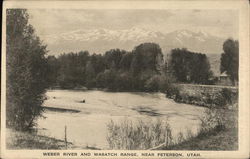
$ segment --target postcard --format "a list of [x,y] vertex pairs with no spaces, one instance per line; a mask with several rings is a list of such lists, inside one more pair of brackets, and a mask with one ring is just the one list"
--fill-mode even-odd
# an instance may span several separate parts
[[191,1],[5,1],[3,5],[1,87],[1,158],[145,158],[249,158],[249,2],[245,0],[233,1],[214,0],[206,1]]

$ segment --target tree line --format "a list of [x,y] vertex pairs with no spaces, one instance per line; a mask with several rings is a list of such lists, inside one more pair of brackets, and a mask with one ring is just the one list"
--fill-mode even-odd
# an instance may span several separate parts
[[[27,130],[36,124],[36,119],[43,114],[42,104],[45,98],[44,94],[49,87],[59,86],[62,88],[72,88],[84,86],[88,88],[103,88],[114,91],[160,91],[164,92],[171,89],[171,83],[176,82],[192,83],[207,84],[212,75],[209,62],[205,54],[192,52],[185,49],[172,49],[169,61],[164,61],[162,51],[159,45],[155,43],[144,43],[137,46],[131,51],[127,51],[118,49],[112,49],[102,54],[91,54],[87,51],[82,51],[75,53],[71,53],[63,54],[57,57],[53,56],[47,56],[47,51],[46,47],[35,33],[34,29],[28,22],[29,16],[26,9],[7,9],[6,14],[6,75],[7,79],[6,84],[6,125],[17,130]],[[224,53],[221,58],[221,71],[226,71],[233,81],[238,81],[238,42],[230,39],[223,44]]]
[[154,43],[144,43],[137,46],[130,52],[124,50],[116,49],[112,49],[104,53],[103,55],[99,54],[94,54],[90,55],[88,51],[82,51],[75,53],[62,54],[57,58],[54,56],[48,56],[48,63],[49,71],[48,75],[49,79],[51,85],[57,85],[63,88],[72,88],[80,86],[85,86],[88,88],[106,88],[110,90],[117,91],[149,91],[156,88],[151,88],[151,82],[155,76],[159,76],[163,74],[161,67],[163,64],[163,55],[161,49],[159,45]]
[[73,88],[81,86],[84,86],[88,88],[106,88],[113,91],[155,91],[164,90],[169,81],[189,83],[208,84],[212,75],[209,62],[205,54],[197,53],[189,51],[186,49],[173,49],[171,52],[171,57],[168,61],[164,61],[162,52],[160,46],[154,43],[144,43],[137,46],[130,52],[118,49],[112,49],[104,53],[103,55],[99,54],[94,54],[90,55],[88,51],[82,51],[74,53],[63,54],[56,58],[55,56],[49,56],[48,59],[49,71],[48,75],[51,86],[56,85],[62,88]]

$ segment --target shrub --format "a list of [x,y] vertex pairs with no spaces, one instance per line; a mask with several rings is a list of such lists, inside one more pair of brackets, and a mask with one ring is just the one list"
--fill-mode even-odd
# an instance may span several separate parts
[[214,102],[213,104],[216,106],[225,107],[229,105],[232,105],[237,102],[238,98],[238,94],[234,92],[233,93],[230,89],[224,88],[218,93],[216,95],[215,93]]
[[156,75],[152,77],[146,81],[145,86],[144,86],[147,91],[152,91],[150,92],[154,91],[158,91],[160,88],[159,84],[160,86],[160,77]]
[[225,129],[226,123],[226,115],[224,110],[222,109],[218,109],[214,107],[211,107],[206,109],[202,118],[200,118],[201,124],[200,129],[200,133],[198,134],[203,135],[214,130],[219,131]]
[[118,124],[116,123],[112,120],[107,124],[108,130],[107,140],[111,149],[124,149],[128,150],[143,149],[148,149],[157,146],[161,144],[172,145],[173,143],[173,139],[170,126],[167,121],[165,122],[158,120],[156,122],[152,121],[146,122],[139,120],[133,123],[130,121],[126,119],[125,119]]
[[235,102],[237,98],[238,94],[233,92],[229,89],[225,88],[224,88],[221,90],[221,94],[225,100],[227,104],[233,104],[233,102]]
[[227,102],[226,100],[220,92],[216,94],[215,95],[212,105],[213,103],[213,106],[217,106],[224,107],[226,106]]
[[184,141],[185,139],[184,135],[181,131],[180,133],[179,131],[177,139],[177,143],[180,143]]
[[121,73],[117,74],[114,82],[115,84],[116,91],[127,91],[135,89],[131,86],[133,86],[132,81],[132,76],[127,72],[123,73]]
[[204,92],[202,93],[202,97],[200,96],[190,96],[186,94],[181,94],[184,103],[195,104],[205,106],[209,108],[205,111],[205,117],[206,118],[202,119],[208,122],[207,124],[212,123],[214,124],[217,123],[217,125],[221,125],[218,123],[221,123],[223,119],[224,121],[225,116],[223,112],[227,105],[231,105],[237,101],[237,93],[232,92],[230,89],[222,89],[221,91],[213,94]]
[[101,72],[97,75],[96,80],[96,86],[99,88],[104,88],[106,83],[104,74],[105,73]]
[[178,99],[180,96],[180,92],[179,88],[173,85],[169,85],[166,90],[166,96],[172,99]]
[[196,93],[198,94],[192,94],[188,92],[184,91],[180,91],[178,87],[174,85],[170,84],[167,86],[166,97],[173,99],[174,99],[175,102],[178,102],[191,104],[209,107],[213,107],[228,108],[228,106],[233,106],[238,100],[238,93],[226,88],[224,88],[220,91],[215,93],[208,92],[206,91],[200,93],[202,94]]

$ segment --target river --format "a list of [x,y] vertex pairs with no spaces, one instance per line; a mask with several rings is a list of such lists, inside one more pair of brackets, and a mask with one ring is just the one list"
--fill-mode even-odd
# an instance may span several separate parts
[[[46,99],[43,106],[48,107],[70,109],[78,110],[81,111],[77,113],[69,112],[45,111],[44,114],[45,118],[39,118],[38,121],[39,134],[64,140],[65,134],[65,126],[67,126],[67,140],[75,145],[79,145],[79,147],[86,147],[86,146],[104,149],[108,149],[108,144],[106,140],[107,130],[107,124],[111,119],[116,122],[118,122],[125,119],[134,120],[140,119],[145,121],[150,120],[155,120],[158,118],[163,120],[167,119],[171,126],[173,135],[175,135],[179,132],[184,132],[188,129],[192,131],[195,135],[200,125],[199,117],[203,114],[205,108],[186,104],[177,103],[165,97],[164,93],[142,93],[120,92],[108,92],[92,90],[88,91],[62,90],[50,90],[46,92],[47,100]],[[80,102],[85,99],[85,103]]]

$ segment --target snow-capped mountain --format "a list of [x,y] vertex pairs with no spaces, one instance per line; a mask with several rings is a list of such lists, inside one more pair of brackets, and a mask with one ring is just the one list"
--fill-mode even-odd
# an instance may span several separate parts
[[187,30],[179,30],[165,34],[158,31],[154,31],[143,28],[134,27],[130,29],[118,30],[101,29],[85,30],[83,29],[60,34],[58,35],[51,35],[44,37],[44,41],[48,44],[48,49],[53,53],[59,54],[63,52],[71,52],[83,50],[88,50],[89,52],[102,53],[110,49],[117,48],[128,50],[132,50],[136,46],[144,42],[153,42],[158,43],[161,47],[164,53],[168,53],[171,49],[184,47],[192,51],[206,53],[222,53],[222,45],[225,39],[214,36],[204,32],[194,32]]
[[222,52],[222,48],[223,42],[227,39],[225,38],[220,38],[213,35],[211,35],[207,33],[199,31],[200,32],[194,32],[187,30],[179,30],[169,33],[165,36],[166,38],[164,43],[163,44],[163,48],[172,49],[172,48],[181,47],[187,48],[189,50],[197,52],[206,53],[220,53]]
[[83,30],[78,30],[57,35],[51,35],[46,37],[49,43],[52,43],[59,42],[58,39],[60,39],[68,41],[76,41],[93,42],[97,40],[102,40],[111,41],[115,40],[116,41],[126,42],[127,41],[148,40],[148,38],[164,38],[164,35],[159,32],[149,31],[144,29],[138,28],[132,28],[128,30],[113,30],[103,29]]

